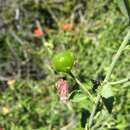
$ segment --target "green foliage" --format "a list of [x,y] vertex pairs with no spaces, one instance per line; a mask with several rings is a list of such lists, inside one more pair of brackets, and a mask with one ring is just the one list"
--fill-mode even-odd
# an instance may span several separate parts
[[126,16],[129,20],[130,18],[130,1],[128,0],[117,0],[118,5],[122,13],[122,15],[123,13],[125,17]]
[[[97,98],[98,93],[101,93],[101,85],[96,85],[91,82],[91,80],[99,80],[100,84],[102,84],[104,78],[109,68],[111,62],[126,34],[129,28],[129,22],[122,16],[121,11],[128,20],[129,14],[129,5],[126,5],[125,0],[112,1],[110,0],[102,0],[98,1],[92,0],[87,1],[83,0],[79,1],[73,0],[66,0],[62,1],[56,0],[39,1],[23,0],[24,1],[17,0],[11,1],[7,0],[4,8],[0,8],[0,69],[0,126],[6,130],[57,130],[61,129],[74,130],[83,130],[86,124],[88,125],[93,106],[95,103],[90,100],[88,94],[81,91],[80,87],[70,75],[65,74],[56,74],[53,69],[52,64],[52,57],[56,54],[68,49],[74,54],[75,62],[72,68],[73,61],[69,61],[69,65],[76,77],[82,82],[85,87],[91,94],[94,100]],[[94,116],[94,121],[92,125],[92,130],[108,130],[112,129],[123,130],[129,130],[130,128],[129,121],[130,123],[130,90],[129,88],[130,84],[128,81],[127,83],[108,86],[104,86],[102,95],[102,99],[99,103]],[[130,43],[126,46],[112,73],[110,81],[115,81],[129,77],[130,67]],[[64,78],[68,81],[69,87],[69,103],[65,104],[60,102],[58,92],[56,91],[55,84],[58,78]],[[40,24],[43,31],[43,36],[40,38],[35,38],[32,29]],[[67,31],[63,30],[63,25],[70,22],[73,26],[72,29]],[[66,63],[65,65],[65,69],[61,69],[66,71]],[[93,87],[95,87],[95,92],[93,92]]]
[[81,93],[77,92],[74,96],[72,100],[70,101],[75,102],[80,102],[86,99],[87,98],[86,95]]

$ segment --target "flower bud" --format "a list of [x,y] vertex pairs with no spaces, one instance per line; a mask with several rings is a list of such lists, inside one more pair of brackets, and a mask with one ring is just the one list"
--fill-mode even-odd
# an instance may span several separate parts
[[60,100],[64,103],[66,103],[68,99],[68,84],[66,80],[61,79],[56,82],[56,87],[58,91],[60,98]]

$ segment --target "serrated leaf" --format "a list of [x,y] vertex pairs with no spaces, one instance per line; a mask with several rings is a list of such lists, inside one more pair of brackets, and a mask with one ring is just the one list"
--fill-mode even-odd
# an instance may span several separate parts
[[85,94],[80,93],[76,93],[73,98],[73,99],[70,100],[73,102],[80,102],[86,99],[87,98]]
[[117,0],[118,5],[120,9],[120,10],[124,16],[126,16],[130,21],[130,1],[128,0]]

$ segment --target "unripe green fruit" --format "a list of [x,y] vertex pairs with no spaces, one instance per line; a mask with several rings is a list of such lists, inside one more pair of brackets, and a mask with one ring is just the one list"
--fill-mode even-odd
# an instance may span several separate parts
[[74,58],[71,52],[69,51],[65,51],[61,52],[55,55],[54,56],[52,60],[52,63],[55,70],[59,72],[69,72],[71,69],[74,63]]

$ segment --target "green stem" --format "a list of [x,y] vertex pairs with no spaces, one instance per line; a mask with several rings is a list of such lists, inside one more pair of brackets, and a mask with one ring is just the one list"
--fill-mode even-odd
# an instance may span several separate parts
[[[122,43],[121,44],[121,45],[118,50],[113,60],[112,61],[112,62],[109,69],[103,82],[102,86],[108,82],[112,73],[113,69],[114,69],[115,65],[117,62],[123,51],[129,40],[130,36],[130,30],[125,37]],[[99,105],[97,105],[99,102],[101,97],[100,93],[97,97],[96,103],[93,107],[92,112],[90,116],[89,124],[89,128],[91,128],[92,123],[93,125],[94,116],[96,112],[97,106]]]
[[126,78],[121,80],[113,82],[108,82],[109,85],[115,85],[125,83],[130,81],[128,78]]
[[93,122],[93,120],[95,113],[97,109],[98,104],[100,100],[100,95],[98,95],[96,103],[93,108],[90,116],[89,125],[88,123],[89,127],[90,128]]
[[91,94],[86,88],[78,79],[79,78],[75,78],[77,77],[71,72],[69,73],[70,75],[77,83],[81,88],[82,90],[88,94],[88,96],[90,99],[91,100],[95,103],[97,101],[95,101],[93,96]]
[[129,40],[130,36],[130,31],[129,31],[124,39],[124,40],[118,50],[113,60],[112,61],[112,62],[109,69],[105,78],[104,83],[108,82],[108,81],[110,78],[112,72],[116,63],[121,55]]

